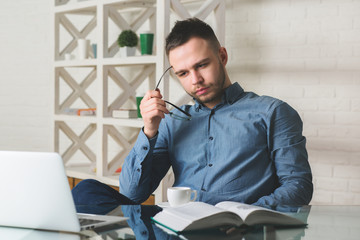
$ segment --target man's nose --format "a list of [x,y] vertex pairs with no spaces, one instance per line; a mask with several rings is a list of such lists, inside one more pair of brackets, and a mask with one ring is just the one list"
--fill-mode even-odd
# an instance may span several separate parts
[[191,74],[191,80],[193,85],[195,85],[203,81],[203,79],[200,73],[198,72],[200,71],[192,71]]

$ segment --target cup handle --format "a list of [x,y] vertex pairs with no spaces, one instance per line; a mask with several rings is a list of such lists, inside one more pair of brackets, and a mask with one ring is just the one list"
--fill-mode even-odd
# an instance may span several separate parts
[[197,195],[197,191],[195,190],[191,190],[191,191],[194,195],[192,196],[194,197],[189,200],[192,202],[194,202],[196,199]]

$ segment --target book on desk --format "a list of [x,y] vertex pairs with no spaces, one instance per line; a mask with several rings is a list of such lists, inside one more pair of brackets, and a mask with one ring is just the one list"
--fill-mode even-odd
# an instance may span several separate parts
[[211,228],[230,227],[240,227],[244,225],[251,226],[257,225],[290,226],[305,226],[306,224],[302,221],[286,214],[265,208],[236,202],[225,201],[219,203],[214,206],[203,202],[191,202],[181,206],[164,208],[161,212],[157,213],[152,219],[154,222],[177,233],[181,233],[195,230],[199,230]]

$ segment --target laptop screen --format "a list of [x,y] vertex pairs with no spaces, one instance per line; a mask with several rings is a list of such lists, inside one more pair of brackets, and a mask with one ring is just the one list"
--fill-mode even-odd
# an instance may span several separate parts
[[73,200],[62,160],[59,154],[55,153],[32,152],[0,151],[0,190],[1,196],[0,213],[0,225],[30,228],[78,232],[80,229]]

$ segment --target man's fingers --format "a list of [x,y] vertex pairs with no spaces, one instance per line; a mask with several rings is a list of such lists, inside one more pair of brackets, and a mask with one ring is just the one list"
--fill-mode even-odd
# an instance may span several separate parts
[[147,137],[150,138],[154,136],[157,133],[161,119],[165,117],[165,114],[169,113],[164,100],[162,100],[162,96],[159,90],[149,90],[145,95],[142,100],[140,104],[140,109],[141,113],[144,123],[144,132]]
[[157,98],[161,99],[163,97],[158,89],[156,90],[149,90],[145,95],[143,99],[148,100],[152,98]]
[[168,114],[169,112],[167,108],[166,107],[165,102],[159,99],[151,99],[147,101],[146,100],[143,104],[142,102],[140,108],[143,116],[143,114],[144,113],[145,114],[152,112],[154,112],[153,116],[161,114]]
[[169,113],[168,108],[167,110],[166,105],[164,101],[165,100],[160,99],[156,97],[152,97],[154,98],[146,99],[142,98],[144,99],[141,101],[140,107],[141,111],[145,113],[148,112],[155,110],[159,110],[166,114]]

